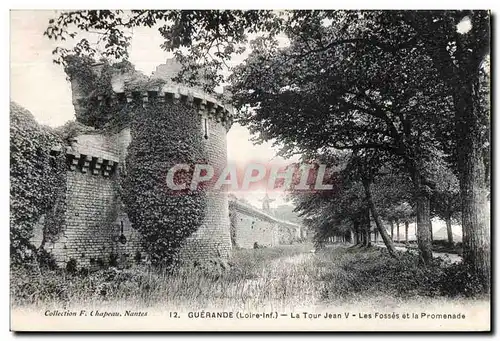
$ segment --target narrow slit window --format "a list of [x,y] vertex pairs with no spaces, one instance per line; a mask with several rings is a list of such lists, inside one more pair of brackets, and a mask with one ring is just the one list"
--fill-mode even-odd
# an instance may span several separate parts
[[205,117],[203,121],[204,129],[204,138],[207,139],[208,139],[208,119],[206,118]]

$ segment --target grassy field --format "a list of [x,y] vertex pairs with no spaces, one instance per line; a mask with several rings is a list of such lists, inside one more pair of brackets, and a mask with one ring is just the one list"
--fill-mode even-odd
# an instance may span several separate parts
[[63,271],[45,271],[17,269],[11,271],[11,296],[13,306],[68,308],[81,306],[101,308],[106,305],[133,308],[158,308],[165,307],[181,309],[236,309],[253,310],[270,308],[274,310],[291,308],[352,305],[361,302],[366,306],[397,305],[410,300],[430,299],[435,300],[474,295],[474,281],[464,287],[461,277],[462,268],[456,266],[448,268],[437,259],[434,265],[425,268],[418,266],[418,258],[412,253],[400,253],[400,260],[389,258],[386,250],[374,247],[366,249],[336,245],[313,253],[313,245],[301,244],[252,250],[234,250],[229,269],[225,271],[213,271],[209,268],[181,268],[174,274],[165,274],[140,265],[127,270],[105,269],[86,275],[71,275]]

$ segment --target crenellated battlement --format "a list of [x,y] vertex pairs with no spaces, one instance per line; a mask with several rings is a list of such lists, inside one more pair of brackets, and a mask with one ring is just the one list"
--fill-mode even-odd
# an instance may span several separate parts
[[105,177],[109,177],[113,175],[116,170],[118,166],[118,161],[116,160],[105,159],[101,157],[98,157],[90,155],[86,155],[70,151],[66,151],[66,159],[68,166],[69,170],[74,171],[79,171],[83,173],[90,173],[93,175],[101,175]]
[[[199,116],[208,118],[222,124],[228,130],[233,122],[233,108],[220,98],[230,98],[231,94],[225,88],[223,94],[213,96],[206,93],[202,88],[178,83],[173,80],[181,69],[181,64],[174,59],[168,59],[165,64],[158,65],[155,71],[149,78],[138,71],[123,73],[117,71],[112,74],[111,83],[113,93],[111,97],[102,95],[93,96],[82,92],[78,79],[72,79],[73,103],[76,111],[85,110],[85,105],[90,100],[99,105],[109,104],[122,105],[134,102],[141,103],[144,108],[150,103],[181,102],[193,106],[197,111]],[[92,65],[93,72],[100,77],[103,69],[103,63]],[[143,87],[136,85],[130,87],[130,83],[144,82]],[[205,83],[202,78],[201,83]]]
[[[176,86],[166,85],[159,90],[116,92],[109,99],[102,96],[97,96],[93,99],[103,105],[110,100],[117,105],[122,105],[133,102],[141,102],[144,108],[150,103],[163,103],[167,102],[178,103],[184,103],[192,106],[197,109],[199,117],[206,117],[224,125],[228,131],[233,122],[233,109],[231,106],[222,104],[214,97],[207,95],[200,91],[189,87],[177,85]],[[75,110],[79,106],[83,105],[85,100],[89,99],[84,97],[74,99]]]

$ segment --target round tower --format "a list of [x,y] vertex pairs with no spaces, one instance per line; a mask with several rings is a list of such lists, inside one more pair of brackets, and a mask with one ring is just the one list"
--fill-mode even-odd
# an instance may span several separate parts
[[[72,79],[73,101],[76,113],[86,110],[85,103],[91,95],[93,101],[100,101],[109,105],[110,101],[120,106],[133,102],[137,102],[146,107],[154,102],[186,105],[194,110],[184,110],[179,114],[186,115],[192,115],[199,123],[199,128],[202,135],[201,145],[196,147],[203,151],[205,162],[215,169],[223,169],[227,162],[227,147],[226,134],[232,123],[232,108],[211,95],[198,88],[177,83],[172,80],[181,68],[181,65],[174,60],[168,60],[165,64],[159,65],[151,77],[146,77],[148,86],[136,92],[129,84],[132,75],[113,71],[111,81],[113,93],[110,98],[100,95],[93,95],[87,91],[83,91],[77,79]],[[227,191],[206,191],[205,208],[202,223],[199,227],[186,241],[180,252],[181,260],[188,261],[210,258],[226,258],[230,255],[231,245]],[[133,138],[128,125],[115,132],[109,134],[111,143],[119,156],[119,163],[123,163],[127,155],[127,148]],[[95,74],[99,75],[103,69],[102,65],[96,64],[94,68]]]

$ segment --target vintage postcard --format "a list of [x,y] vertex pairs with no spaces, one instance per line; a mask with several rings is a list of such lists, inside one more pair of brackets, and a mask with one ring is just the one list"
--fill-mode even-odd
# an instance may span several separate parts
[[11,10],[10,111],[10,294],[12,331],[491,331],[491,252],[490,229],[491,167],[490,122],[490,10],[411,11],[407,10]]

